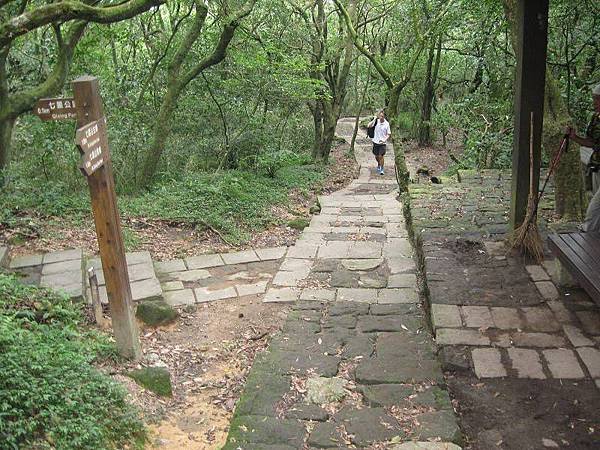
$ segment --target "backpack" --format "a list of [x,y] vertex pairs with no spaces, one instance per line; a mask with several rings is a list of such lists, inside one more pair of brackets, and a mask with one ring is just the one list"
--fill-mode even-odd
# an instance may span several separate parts
[[367,136],[370,138],[374,138],[375,128],[377,124],[377,118],[374,119],[376,119],[373,126],[369,127],[367,127]]

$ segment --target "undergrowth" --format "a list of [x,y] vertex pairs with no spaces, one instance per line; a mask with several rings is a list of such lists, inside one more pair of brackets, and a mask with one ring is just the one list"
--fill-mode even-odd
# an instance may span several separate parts
[[0,274],[0,449],[109,449],[142,448],[145,440],[144,427],[138,416],[138,412],[125,401],[126,393],[121,386],[94,368],[92,363],[99,359],[116,358],[114,347],[105,335],[85,329],[81,306],[73,303],[67,298],[51,291],[24,285],[14,276]]
[[[285,204],[292,189],[307,191],[316,186],[324,178],[324,171],[320,165],[290,165],[278,168],[275,172],[264,169],[260,171],[228,170],[215,173],[199,172],[159,181],[148,192],[119,196],[119,207],[123,217],[140,217],[165,220],[194,225],[200,228],[211,228],[233,243],[239,243],[249,239],[251,233],[265,228],[274,221],[272,206]],[[75,224],[91,215],[89,195],[86,188],[78,191],[59,182],[42,182],[38,180],[21,181],[17,179],[12,181],[0,193],[0,228],[25,230],[24,234],[36,234],[35,226],[48,217],[55,217]],[[128,236],[129,247],[134,248],[136,244],[134,236]]]

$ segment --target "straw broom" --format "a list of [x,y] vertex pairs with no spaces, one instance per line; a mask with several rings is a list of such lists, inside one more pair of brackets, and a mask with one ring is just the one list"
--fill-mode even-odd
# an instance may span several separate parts
[[533,146],[533,111],[530,117],[530,184],[526,216],[522,224],[514,230],[512,237],[511,249],[519,248],[523,255],[531,257],[538,263],[543,260],[543,243],[538,229],[537,220],[537,214],[540,201],[551,175],[558,166],[562,153],[566,150],[568,143],[568,135],[563,136],[560,147],[550,162],[549,169],[545,179],[541,190],[538,195],[537,186],[534,186],[534,180],[533,173],[534,169]]

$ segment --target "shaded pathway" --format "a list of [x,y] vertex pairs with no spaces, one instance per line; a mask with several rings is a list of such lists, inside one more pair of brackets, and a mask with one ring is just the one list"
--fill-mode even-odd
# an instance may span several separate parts
[[[416,447],[404,441],[439,441],[423,448],[459,448],[446,442],[461,442],[461,436],[447,392],[415,288],[415,269],[393,177],[393,152],[390,146],[386,160],[389,161],[385,177],[375,174],[369,143],[362,139],[355,150],[360,167],[360,176],[346,188],[320,199],[321,214],[314,217],[295,246],[289,249],[281,266],[264,298],[264,302],[289,302],[293,304],[282,333],[274,338],[268,350],[255,360],[243,394],[237,406],[225,449],[262,450],[314,449],[318,448],[407,449]],[[341,119],[336,133],[349,141],[352,133],[352,119]]]

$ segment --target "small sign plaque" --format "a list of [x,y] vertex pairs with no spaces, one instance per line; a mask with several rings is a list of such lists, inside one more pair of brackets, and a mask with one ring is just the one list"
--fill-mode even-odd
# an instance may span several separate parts
[[107,142],[106,137],[105,119],[104,117],[96,121],[91,122],[76,130],[76,135],[75,142],[82,156],[80,167],[85,176],[91,176],[96,170],[104,165],[105,159],[105,155],[103,149]]
[[43,121],[56,120],[67,120],[76,119],[76,113],[75,102],[73,98],[46,98],[38,100],[33,112]]

